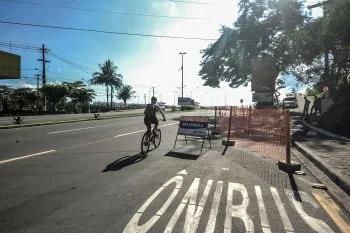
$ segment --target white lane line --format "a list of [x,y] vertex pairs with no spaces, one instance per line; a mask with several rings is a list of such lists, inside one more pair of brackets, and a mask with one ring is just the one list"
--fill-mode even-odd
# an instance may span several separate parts
[[[147,131],[144,129],[145,130],[140,130],[128,133],[117,135],[112,138],[117,138],[129,135],[138,133]],[[159,128],[160,128],[176,124],[178,124],[178,122],[174,122],[176,123],[172,123],[165,125],[159,126]]]
[[[0,164],[2,164],[14,161],[28,158],[32,157],[49,153],[55,152],[57,150],[48,150],[50,151],[46,151],[38,153],[28,155],[15,158],[6,160],[0,161]],[[108,139],[104,139],[96,141],[95,141],[80,145],[72,147],[68,147],[60,150],[70,149],[79,147],[84,146],[103,141],[110,140],[111,138],[106,138]],[[118,138],[124,136],[125,136],[142,132],[145,132],[145,130],[139,130],[137,131],[136,131],[124,134],[114,136],[113,138]],[[176,123],[172,123],[160,126],[159,128],[168,126],[176,124],[178,124],[178,122],[174,122]]]
[[37,153],[24,156],[11,159],[5,160],[0,161],[0,164],[2,164],[14,161],[28,158],[41,155],[51,153],[57,151],[55,150],[48,150],[50,151],[46,151]]
[[289,218],[284,207],[284,205],[279,196],[276,188],[274,187],[270,187],[271,192],[276,205],[280,215],[281,216],[284,227],[284,229],[287,233],[291,233],[294,232],[294,228],[292,226]]
[[258,202],[258,206],[260,215],[260,219],[262,227],[263,233],[271,233],[270,225],[268,220],[265,205],[263,199],[261,190],[260,186],[255,186],[255,189]]
[[[115,124],[110,124],[95,126],[80,128],[73,129],[67,130],[58,131],[46,133],[49,134],[55,134],[69,132],[78,131],[88,129],[98,128],[103,127],[116,125],[121,124],[125,124],[123,123],[113,123]],[[129,123],[138,122],[140,121],[130,121],[132,122],[127,122]]]

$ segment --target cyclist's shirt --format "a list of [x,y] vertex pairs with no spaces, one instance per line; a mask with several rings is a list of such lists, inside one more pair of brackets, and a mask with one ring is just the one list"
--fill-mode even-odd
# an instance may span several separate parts
[[156,116],[156,112],[161,108],[156,104],[147,104],[144,111],[145,116]]

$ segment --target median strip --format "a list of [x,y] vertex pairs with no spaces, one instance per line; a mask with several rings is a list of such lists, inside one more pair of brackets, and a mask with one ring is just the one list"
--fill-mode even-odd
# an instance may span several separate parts
[[28,158],[32,157],[46,154],[51,153],[57,151],[55,150],[48,150],[50,151],[46,151],[37,153],[24,156],[11,159],[5,160],[0,161],[0,164],[3,164],[14,161]]

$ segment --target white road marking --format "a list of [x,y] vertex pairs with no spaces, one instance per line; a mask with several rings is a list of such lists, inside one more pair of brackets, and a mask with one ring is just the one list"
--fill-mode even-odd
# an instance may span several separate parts
[[262,195],[260,186],[255,186],[255,190],[257,198],[259,210],[261,223],[262,227],[263,233],[271,233],[271,230],[269,222],[267,217],[266,210]]
[[276,188],[272,187],[270,187],[272,195],[277,207],[283,222],[284,228],[286,232],[294,232],[294,230],[292,226],[290,221],[283,204],[279,196]]
[[222,195],[223,181],[218,181],[214,195],[214,197],[210,214],[205,233],[213,233],[215,229],[216,221],[217,216],[220,203],[221,195]]
[[[123,233],[144,233],[148,231],[158,220],[164,213],[174,199],[182,185],[183,181],[183,180],[182,176],[175,176],[159,188],[141,207],[133,217],[128,224],[124,230]],[[171,194],[168,199],[153,217],[141,226],[138,225],[139,220],[141,217],[143,213],[155,198],[168,186],[173,183],[176,183],[176,186],[174,190]]]
[[[249,205],[249,199],[247,190],[244,185],[237,183],[233,183],[229,182],[228,189],[227,197],[226,214],[224,226],[224,233],[231,233],[232,231],[232,219],[235,218],[239,218],[244,222],[245,228],[245,232],[250,232],[248,233],[254,232],[254,225],[252,220],[248,214],[247,209]],[[241,193],[242,197],[242,204],[238,205],[233,205],[233,191],[237,191]]]
[[0,161],[0,164],[2,164],[14,161],[28,158],[41,155],[51,153],[57,151],[55,150],[48,150],[50,151],[46,151],[37,153],[24,156],[18,157],[12,159],[4,160]]
[[145,132],[145,130],[140,130],[136,131],[128,133],[117,135],[112,138],[117,138],[129,135],[138,133],[143,132]]
[[[104,127],[117,125],[121,124],[125,124],[123,123],[113,123],[115,124],[111,124],[101,125],[88,127],[80,128],[73,129],[67,130],[57,131],[46,133],[50,135],[51,134],[55,134],[68,132],[79,131],[88,129],[99,128]],[[128,123],[138,122],[142,122],[140,121],[131,121],[129,122]]]
[[[23,159],[24,159],[40,155],[50,153],[57,151],[58,150],[48,150],[50,151],[46,151],[29,155],[18,157],[11,159],[0,161],[0,164],[2,164],[18,160]],[[105,138],[107,139],[103,139],[86,143],[85,144],[77,145],[71,147],[67,147],[59,150],[64,150],[76,148],[89,145],[95,143],[101,142],[104,141],[112,139],[110,138]],[[140,130],[136,131],[119,135],[117,135],[111,138],[118,138],[120,137],[138,133],[143,132],[145,132],[145,130]],[[176,124],[179,124],[176,122],[175,123],[171,123],[166,125],[159,126],[161,127],[164,127]],[[72,129],[75,130],[79,130],[77,129]],[[108,125],[103,125],[106,126]],[[114,123],[113,125],[115,125]]]
[[[208,180],[198,204],[196,199],[199,198],[199,186],[204,187],[200,183],[200,178],[195,178],[184,195],[180,203],[173,203],[183,184],[183,176],[175,176],[158,189],[141,207],[132,218],[124,230],[124,233],[146,233],[159,221],[162,216],[167,213],[166,218],[171,214],[173,214],[164,229],[159,231],[169,233],[174,231],[177,225],[176,231],[188,233],[192,233],[197,232],[203,211],[210,206],[206,205],[213,184],[213,180]],[[282,220],[277,224],[282,224],[286,233],[293,233],[294,231],[284,206],[288,203],[295,208],[301,217],[314,231],[323,233],[327,232],[332,233],[334,232],[326,223],[319,219],[310,216],[306,214],[302,206],[304,202],[310,204],[316,209],[320,208],[317,202],[304,192],[299,191],[302,201],[296,199],[292,190],[284,189],[288,200],[283,204],[276,188],[270,186],[270,190]],[[253,233],[255,229],[253,221],[247,211],[250,201],[246,187],[242,184],[228,182],[228,186],[226,202],[226,208],[224,224],[224,232],[227,233],[237,229],[232,225],[233,219],[240,218],[244,224],[246,233]],[[222,201],[223,181],[217,181],[216,187],[213,198],[208,222],[202,227],[206,227],[205,233],[212,233],[216,231],[217,216],[219,212],[220,205],[224,204]],[[262,192],[260,186],[254,186],[258,204],[258,209],[263,233],[271,233],[271,229],[267,214]],[[156,199],[165,188],[169,188],[171,186],[173,190],[166,201],[159,202],[164,203],[154,216],[143,216],[152,202],[157,202],[161,201]],[[168,210],[169,206],[177,204],[176,211]],[[146,217],[148,221],[139,226],[140,219]],[[232,205],[237,198],[242,200],[241,204],[237,205]],[[178,221],[184,217],[184,221],[180,222]],[[241,194],[241,198],[236,196]],[[257,223],[258,227],[261,224]]]
[[222,168],[224,171],[228,171],[230,169],[228,168]]
[[181,171],[175,174],[187,175],[187,171],[185,169]]
[[[293,204],[297,211],[306,223],[315,231],[321,233],[332,233],[334,232],[326,223],[319,219],[310,216],[306,214],[302,206],[300,201],[297,201],[294,194],[292,190],[285,189],[285,192],[288,198]],[[300,198],[305,202],[311,204],[316,210],[320,207],[316,201],[310,197],[307,193],[300,191],[299,192]]]
[[[144,130],[140,130],[128,133],[117,135],[112,138],[118,138],[120,137],[129,135],[138,133],[142,132],[146,132],[145,128]],[[176,123],[172,123],[165,125],[159,126],[159,128],[160,128],[176,124],[178,124],[177,121]]]
[[213,180],[208,180],[206,187],[197,207],[197,197],[200,178],[195,178],[193,182],[182,200],[169,222],[165,228],[164,233],[168,233],[172,232],[184,209],[188,203],[187,211],[183,231],[184,233],[196,232],[202,212],[204,208]]

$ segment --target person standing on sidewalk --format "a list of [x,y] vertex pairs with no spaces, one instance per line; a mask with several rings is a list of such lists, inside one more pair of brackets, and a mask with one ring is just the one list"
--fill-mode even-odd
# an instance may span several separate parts
[[303,117],[308,116],[308,114],[310,102],[307,98],[308,97],[304,96],[305,103],[304,104]]

